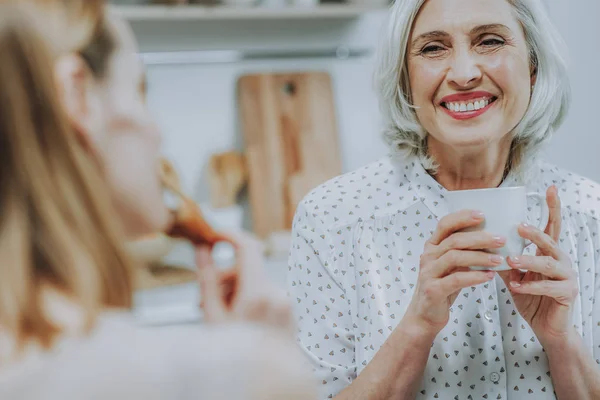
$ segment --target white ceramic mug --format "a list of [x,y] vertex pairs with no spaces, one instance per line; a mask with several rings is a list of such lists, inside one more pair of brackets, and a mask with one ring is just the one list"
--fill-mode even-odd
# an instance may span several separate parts
[[484,212],[485,221],[476,227],[466,230],[471,231],[484,231],[505,237],[507,241],[505,246],[500,249],[489,250],[490,253],[501,255],[505,260],[501,265],[495,268],[473,266],[470,268],[476,270],[491,269],[499,271],[512,269],[506,263],[506,257],[512,257],[522,255],[525,247],[531,244],[518,234],[518,225],[527,222],[528,198],[536,198],[541,205],[541,213],[538,228],[545,230],[549,217],[549,211],[545,196],[538,193],[527,193],[525,187],[500,187],[502,188],[450,191],[445,195],[448,201],[450,213],[467,209]]

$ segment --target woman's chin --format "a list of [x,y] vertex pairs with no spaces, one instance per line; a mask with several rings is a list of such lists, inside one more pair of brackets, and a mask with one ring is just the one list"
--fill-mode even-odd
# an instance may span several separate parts
[[494,132],[486,133],[484,127],[476,127],[474,128],[449,129],[440,137],[438,141],[443,142],[442,147],[448,147],[458,150],[462,149],[475,151],[489,147],[493,143],[500,141],[504,135]]
[[165,232],[168,228],[171,221],[171,215],[168,209],[161,203],[151,207],[139,207],[131,218],[123,218],[126,224],[125,229],[128,239],[133,240],[154,235],[158,233]]

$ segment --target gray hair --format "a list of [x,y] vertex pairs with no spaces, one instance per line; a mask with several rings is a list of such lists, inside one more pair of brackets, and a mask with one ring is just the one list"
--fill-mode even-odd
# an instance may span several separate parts
[[[530,55],[531,64],[537,71],[536,82],[528,108],[523,118],[512,132],[513,139],[508,169],[524,172],[526,159],[532,160],[562,123],[569,108],[571,95],[571,90],[567,75],[567,69],[565,57],[566,47],[560,35],[549,18],[544,6],[540,0],[506,0],[513,6],[515,15],[523,28]],[[426,169],[435,170],[436,164],[427,151],[427,133],[423,129],[418,120],[412,104],[407,64],[408,42],[416,16],[426,0],[396,0],[390,11],[389,17],[380,46],[375,77],[375,83],[385,124],[384,138],[393,151],[419,157]]]

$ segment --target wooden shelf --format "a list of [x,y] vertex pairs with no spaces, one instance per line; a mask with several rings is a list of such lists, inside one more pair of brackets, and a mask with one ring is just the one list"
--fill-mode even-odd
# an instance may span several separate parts
[[382,9],[382,6],[355,5],[325,5],[311,7],[280,7],[276,8],[260,7],[206,6],[196,6],[192,5],[182,6],[162,6],[158,5],[138,6],[122,6],[112,5],[110,9],[130,21],[169,21],[192,20],[275,20],[280,19],[285,20],[308,19],[352,19],[371,11]]

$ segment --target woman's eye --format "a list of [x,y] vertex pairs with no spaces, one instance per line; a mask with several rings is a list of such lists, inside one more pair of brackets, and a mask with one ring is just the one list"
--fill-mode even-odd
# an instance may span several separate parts
[[504,44],[504,41],[501,40],[496,38],[488,38],[490,39],[486,39],[481,42],[481,45],[488,47],[499,46]]
[[441,46],[437,45],[431,45],[424,47],[421,52],[425,54],[439,52],[439,51],[443,51],[445,49]]

